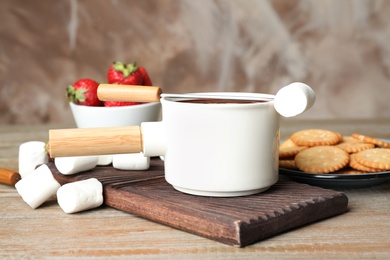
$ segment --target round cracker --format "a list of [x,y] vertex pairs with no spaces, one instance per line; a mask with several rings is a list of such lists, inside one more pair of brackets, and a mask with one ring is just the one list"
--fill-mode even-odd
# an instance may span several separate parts
[[288,139],[287,139],[280,144],[279,149],[289,148],[294,147],[298,147],[298,145],[296,145],[290,138]]
[[350,142],[357,143],[355,142],[359,143],[362,143],[363,141],[357,139],[352,137],[353,136],[343,136],[342,138],[342,142]]
[[288,147],[279,149],[279,158],[281,159],[285,158],[289,158],[293,157],[301,151],[308,148],[309,147],[300,146],[297,146],[293,147]]
[[316,146],[305,149],[296,155],[295,160],[296,165],[300,170],[311,173],[327,173],[334,172],[341,169],[348,164],[349,160],[349,154],[343,150],[337,147],[333,146]]
[[378,172],[382,170],[366,166],[359,163],[356,159],[356,154],[351,154],[350,156],[350,160],[349,165],[350,167],[356,170],[362,171],[367,173]]
[[295,160],[279,160],[279,167],[288,169],[292,169],[295,170],[299,168],[296,167]]
[[349,153],[355,153],[368,149],[374,148],[375,146],[374,144],[362,142],[358,140],[357,141],[355,138],[356,142],[352,141],[343,141],[335,146],[338,147],[344,150]]
[[342,141],[344,136],[340,133],[337,132],[333,132],[336,133],[338,135],[339,139],[339,141]]
[[364,142],[373,144],[379,146],[387,148],[390,148],[390,143],[377,139],[372,137],[359,134],[355,133],[351,135],[353,136],[352,137],[356,139]]
[[390,149],[384,148],[376,148],[372,149],[368,149],[355,154],[355,158],[357,162],[368,167],[369,167],[386,171],[386,170],[390,170]]
[[296,132],[290,136],[290,138],[293,142],[299,146],[307,146],[311,147],[316,146],[320,146],[333,145],[337,144],[341,141],[342,137],[340,134],[329,130],[321,129],[305,129],[307,130],[303,130]]
[[335,173],[335,174],[352,175],[363,174],[367,173],[367,172],[359,170],[354,169],[349,167],[345,167],[345,168],[339,170],[333,173]]

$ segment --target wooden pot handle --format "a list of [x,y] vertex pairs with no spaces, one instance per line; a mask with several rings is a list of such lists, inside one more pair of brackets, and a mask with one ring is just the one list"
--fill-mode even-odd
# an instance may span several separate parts
[[108,84],[100,84],[97,91],[98,98],[103,101],[116,101],[139,102],[160,102],[160,96],[162,92],[161,88],[157,86],[146,86],[130,85]]
[[116,154],[127,153],[138,153],[143,151],[142,138],[141,130],[140,126],[129,126],[125,127],[90,128],[59,129],[49,130],[49,141],[47,147],[51,157],[81,156],[94,155]]

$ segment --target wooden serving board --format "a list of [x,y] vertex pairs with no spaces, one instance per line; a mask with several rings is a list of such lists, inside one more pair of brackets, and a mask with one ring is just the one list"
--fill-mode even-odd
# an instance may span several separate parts
[[244,247],[269,237],[292,229],[307,224],[340,214],[347,211],[348,199],[344,193],[289,181],[281,180],[268,190],[259,194],[244,197],[222,198],[197,196],[185,194],[175,190],[164,178],[164,169],[162,161],[158,159],[152,159],[149,171],[124,171],[116,170],[112,166],[98,167],[90,171],[69,176],[60,174],[53,163],[48,164],[55,178],[62,184],[95,177],[104,184],[104,203],[109,206],[166,225],[226,244],[240,247]]

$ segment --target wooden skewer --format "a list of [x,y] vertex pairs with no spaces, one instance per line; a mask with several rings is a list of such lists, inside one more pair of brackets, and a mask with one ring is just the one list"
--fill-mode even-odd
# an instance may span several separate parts
[[0,168],[0,183],[6,184],[9,185],[15,185],[21,178],[20,174],[16,172],[6,169],[4,169]]
[[96,155],[132,153],[138,153],[143,151],[142,138],[141,130],[140,126],[128,126],[124,127],[89,128],[59,129],[55,129],[49,130],[49,140],[48,149],[49,153],[52,158],[59,157],[73,156]]

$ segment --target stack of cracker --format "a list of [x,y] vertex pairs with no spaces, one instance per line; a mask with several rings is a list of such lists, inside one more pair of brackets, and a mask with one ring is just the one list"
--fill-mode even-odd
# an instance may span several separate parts
[[386,171],[390,170],[390,143],[371,137],[355,133],[350,136],[344,136],[339,133],[333,131],[322,129],[306,129],[294,133],[279,146],[279,166],[282,168],[300,170],[309,173],[314,173],[325,174],[329,173],[342,174],[359,174]]

